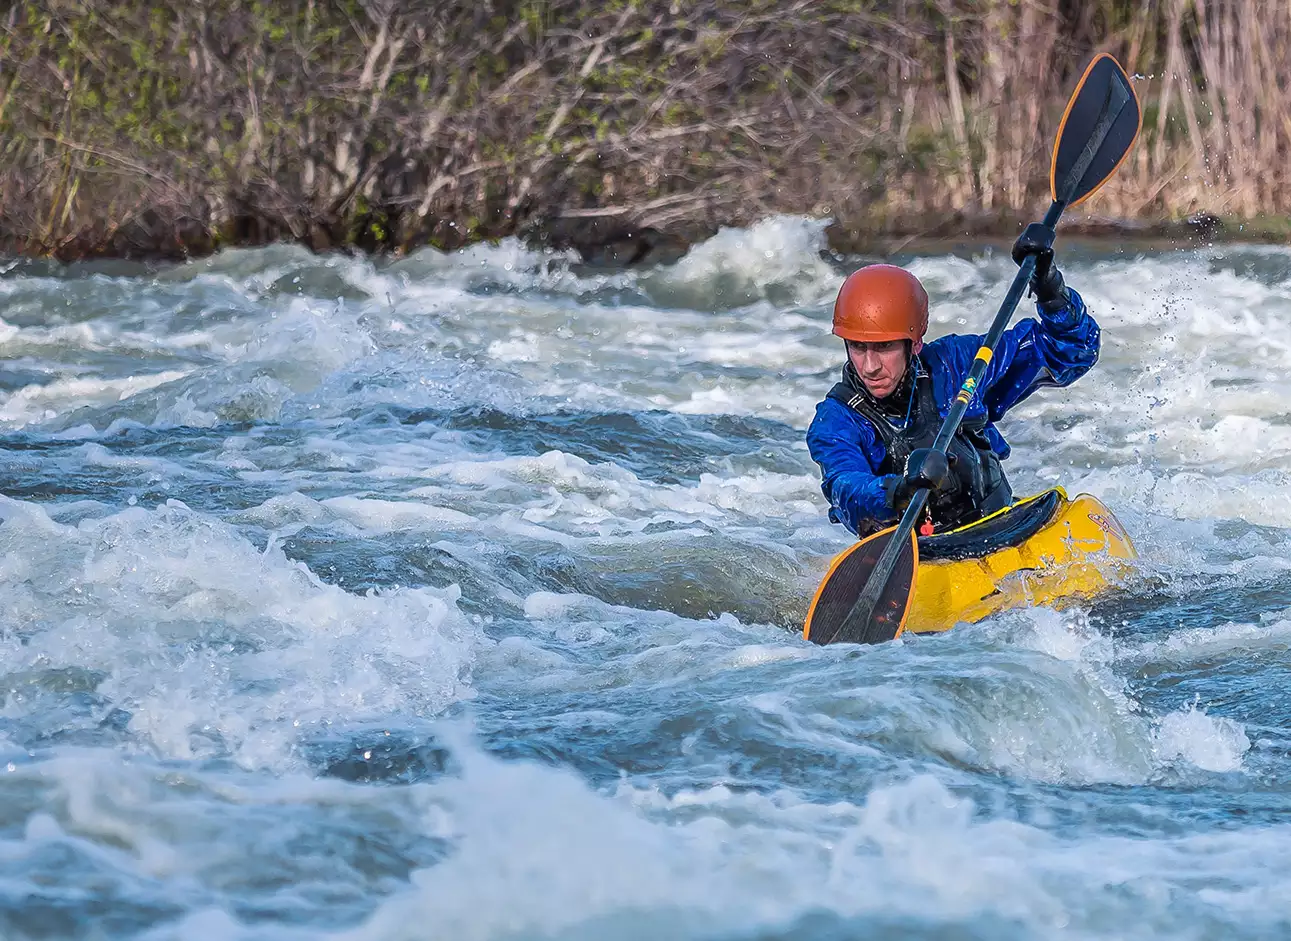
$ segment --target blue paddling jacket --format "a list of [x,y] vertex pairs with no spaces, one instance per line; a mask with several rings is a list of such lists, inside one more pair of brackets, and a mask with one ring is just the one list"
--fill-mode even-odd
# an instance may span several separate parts
[[[1023,319],[1003,334],[964,417],[964,426],[976,426],[975,437],[1001,460],[1008,456],[1010,448],[994,424],[1011,408],[1041,386],[1067,386],[1086,373],[1098,359],[1101,332],[1077,292],[1068,287],[1068,304],[1051,311],[1037,303],[1038,319]],[[873,422],[832,395],[819,403],[806,437],[810,455],[822,471],[822,492],[830,504],[830,519],[858,535],[895,522],[898,516],[886,501],[886,475],[880,470],[889,454]],[[951,335],[926,343],[918,357],[931,381],[932,395],[941,418],[947,414],[983,340],[981,335]]]

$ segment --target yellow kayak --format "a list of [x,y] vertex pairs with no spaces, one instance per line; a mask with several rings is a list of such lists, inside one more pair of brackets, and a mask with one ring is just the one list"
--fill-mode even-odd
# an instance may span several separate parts
[[835,557],[812,602],[802,636],[818,643],[831,643],[843,636],[854,642],[872,643],[890,639],[907,630],[920,633],[945,631],[960,623],[972,623],[1004,609],[1021,606],[1060,605],[1065,601],[1087,599],[1106,589],[1137,554],[1125,529],[1106,506],[1087,493],[1070,500],[1064,490],[1056,488],[1016,502],[1001,511],[957,529],[916,539],[908,552],[898,556],[890,577],[874,600],[868,635],[841,634],[870,573],[888,543],[884,541],[896,527],[868,537]]
[[959,623],[973,623],[996,612],[1017,606],[1050,605],[1069,599],[1087,599],[1108,588],[1110,578],[1137,554],[1129,535],[1107,507],[1087,493],[1069,499],[1061,487],[1022,500],[997,513],[956,530],[918,539],[918,564],[913,597],[903,630],[921,633],[945,631]]

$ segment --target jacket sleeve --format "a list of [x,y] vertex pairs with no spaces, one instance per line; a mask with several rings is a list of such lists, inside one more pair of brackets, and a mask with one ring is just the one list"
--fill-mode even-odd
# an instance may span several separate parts
[[820,467],[822,474],[822,492],[831,505],[830,520],[841,523],[856,535],[866,521],[885,523],[895,520],[895,514],[886,504],[885,477],[878,475],[867,458],[867,450],[874,445],[873,431],[864,423],[855,419],[843,404],[828,398],[817,406],[816,414],[807,432],[807,445],[812,458]]
[[[1086,373],[1097,361],[1100,348],[1100,329],[1077,292],[1069,288],[1069,302],[1054,310],[1046,310],[1044,305],[1037,304],[1038,319],[1025,318],[1003,334],[977,391],[992,423],[1037,389],[1046,386],[1065,387]],[[983,338],[978,336],[951,337],[955,342],[951,357],[960,382],[966,375]]]

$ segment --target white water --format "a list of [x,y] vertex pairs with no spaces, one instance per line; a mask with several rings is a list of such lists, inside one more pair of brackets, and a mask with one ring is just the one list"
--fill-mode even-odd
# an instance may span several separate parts
[[[605,273],[509,242],[448,255],[427,250],[387,265],[275,246],[131,276],[13,264],[0,282],[0,611],[1,934],[7,938],[365,938],[1273,937],[1285,931],[1288,765],[1291,527],[1291,252],[1272,248],[1155,253],[1073,250],[1059,260],[1104,329],[1101,363],[1070,390],[1043,390],[1005,419],[1015,491],[1057,484],[1104,498],[1136,539],[1142,560],[1129,586],[1091,609],[1018,611],[949,634],[864,649],[814,648],[792,633],[829,558],[848,542],[829,522],[801,435],[842,360],[827,314],[844,267],[823,256],[820,224],[785,217],[716,236],[669,269]],[[930,288],[933,333],[983,329],[1014,270],[1007,258],[988,251],[905,259]]]

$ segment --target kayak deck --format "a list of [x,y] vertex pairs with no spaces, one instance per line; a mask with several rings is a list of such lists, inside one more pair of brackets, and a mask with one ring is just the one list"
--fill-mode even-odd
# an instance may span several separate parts
[[1117,568],[1138,556],[1131,539],[1110,510],[1092,495],[1080,494],[1070,500],[1060,487],[1018,502],[989,517],[953,531],[919,539],[919,560],[912,601],[904,629],[915,633],[942,632],[960,623],[973,623],[996,612],[1017,606],[1052,605],[1071,599],[1086,599],[1106,589]]

